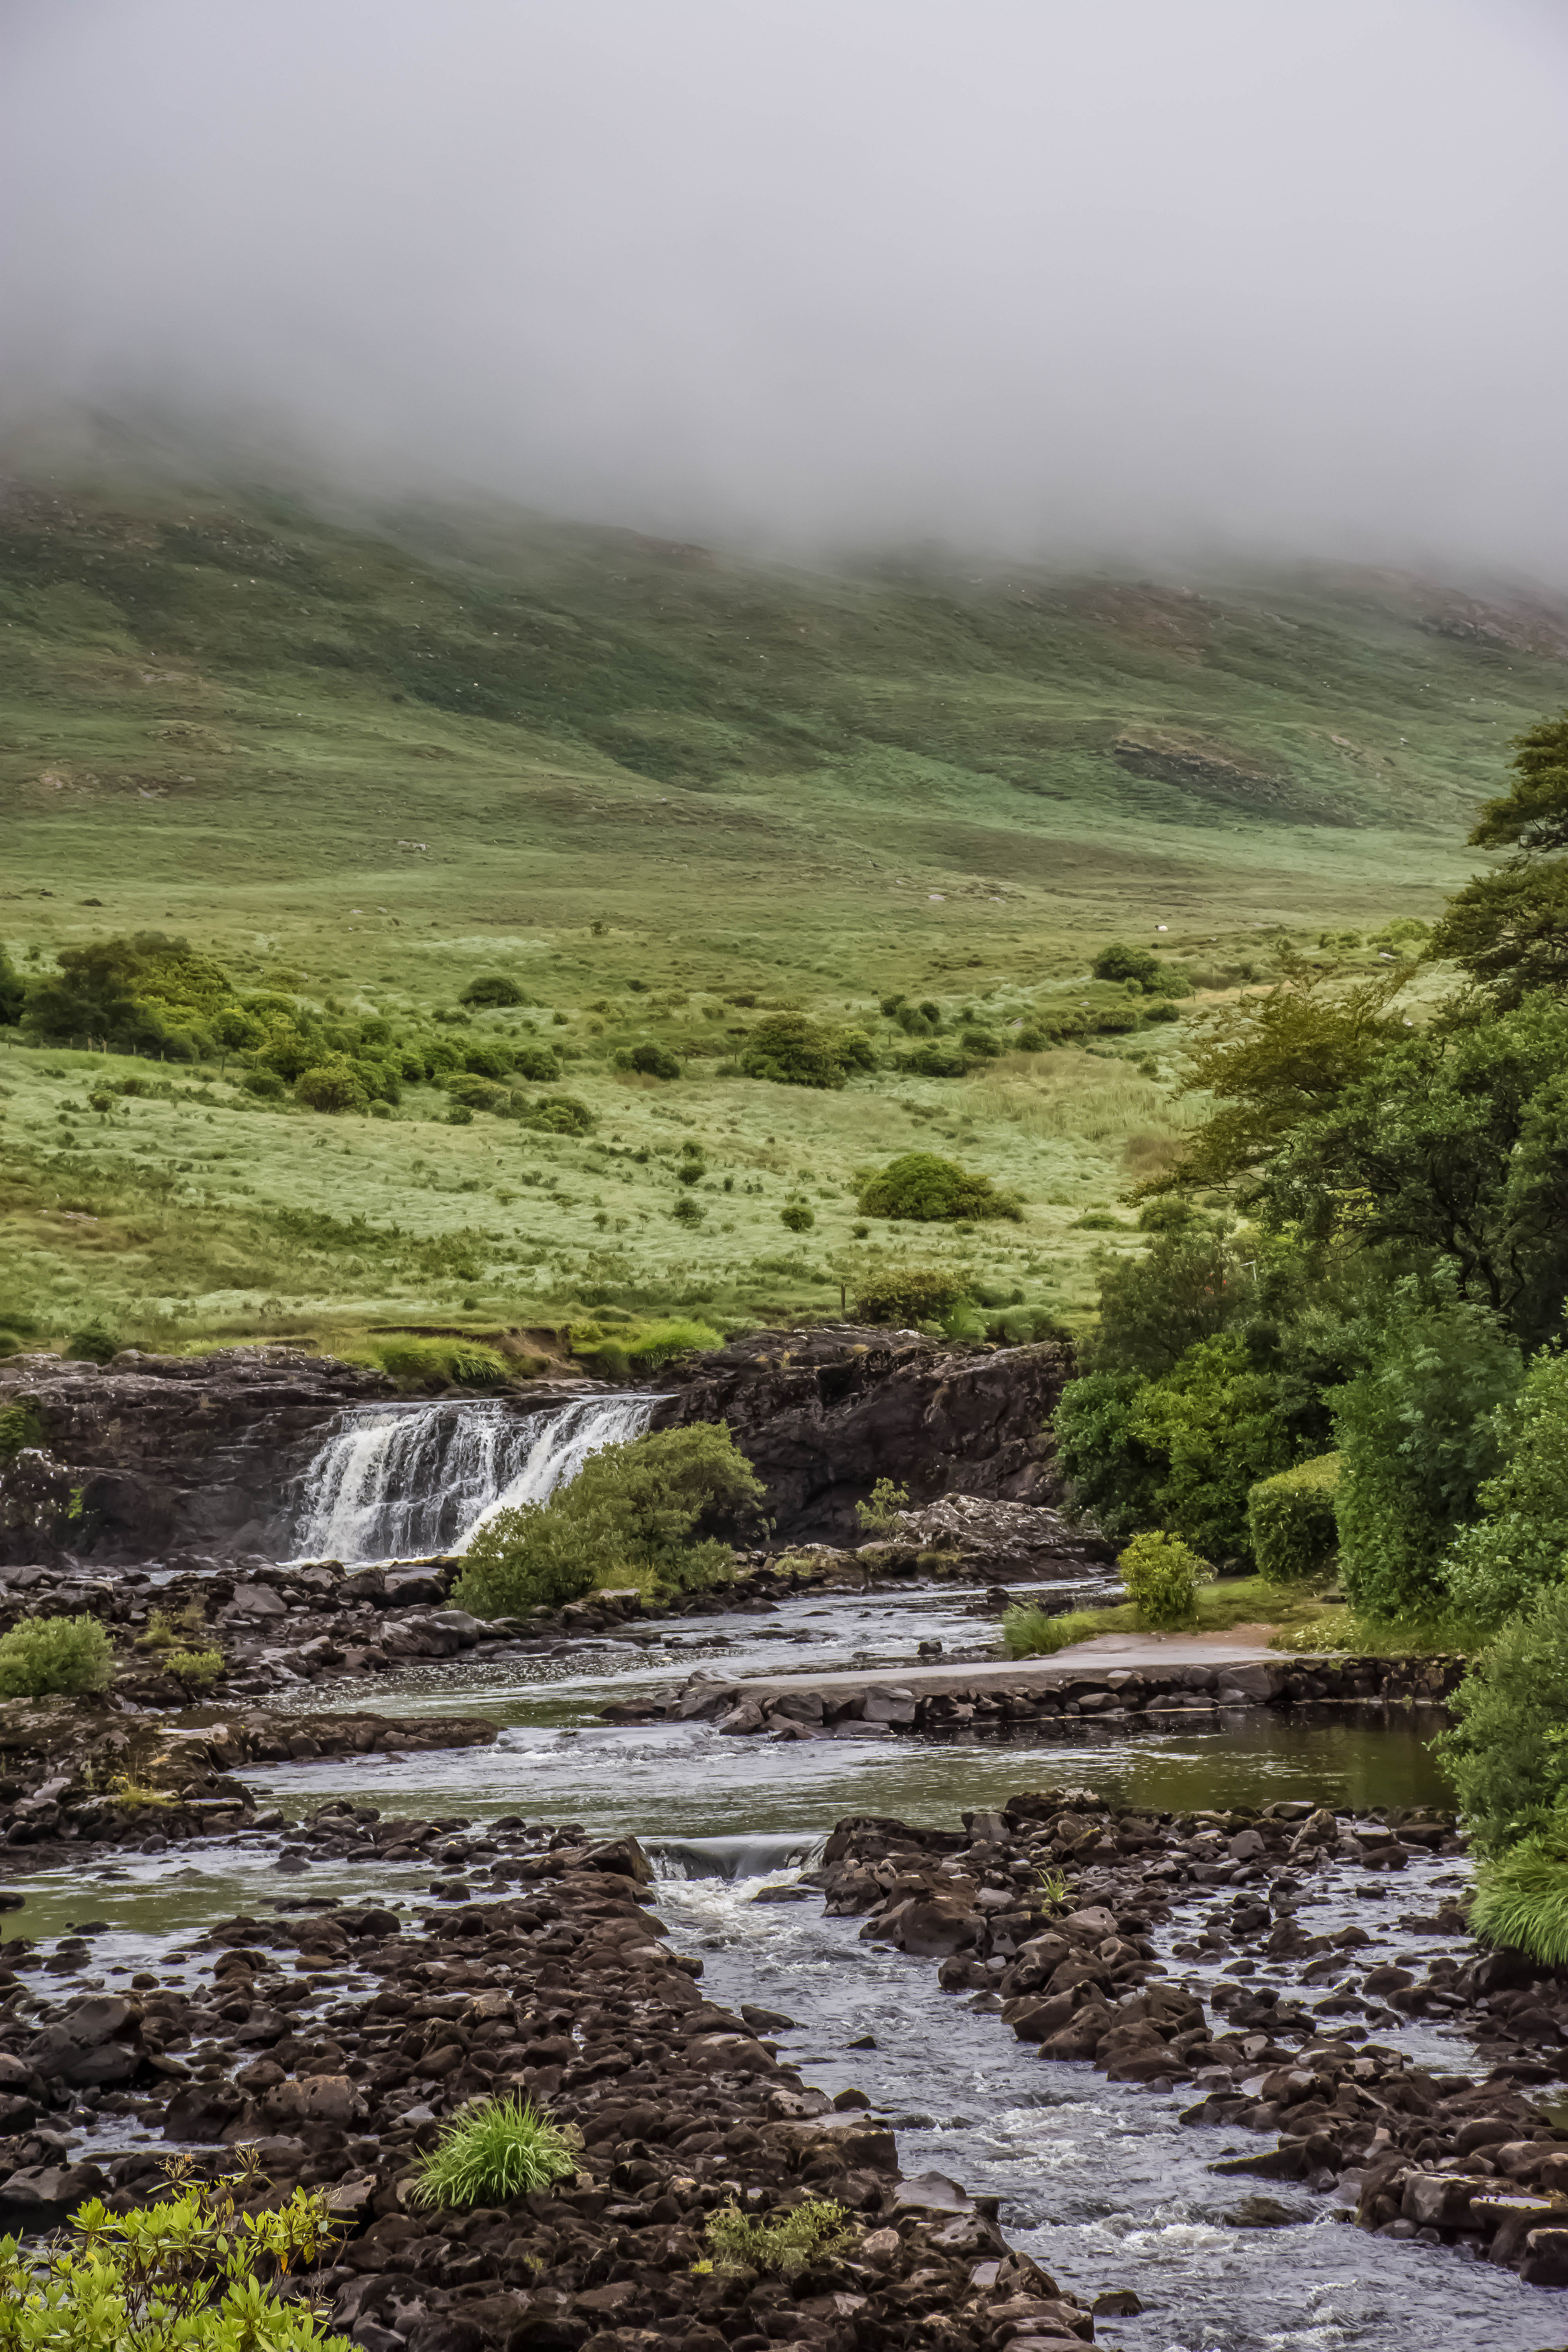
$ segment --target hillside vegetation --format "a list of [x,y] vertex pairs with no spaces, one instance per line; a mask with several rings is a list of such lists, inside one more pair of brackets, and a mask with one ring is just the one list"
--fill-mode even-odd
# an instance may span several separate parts
[[[190,945],[177,988],[165,945],[157,1023],[84,1051],[100,1029],[0,1027],[6,1265],[0,1325],[32,1340],[308,1333],[337,1341],[421,1317],[479,1332],[695,1311],[719,1325],[852,1305],[860,1281],[905,1260],[961,1274],[973,1316],[1084,1314],[1105,1260],[1142,1246],[1121,1193],[1172,1160],[1198,1112],[1178,1077],[1188,1014],[1272,972],[1288,947],[1379,969],[1475,863],[1459,846],[1518,728],[1568,697],[1568,615],[1386,574],[1144,583],[910,558],[818,573],[507,512],[425,509],[331,522],[278,497],[57,483],[15,480],[0,506],[0,780],[7,845],[0,935],[23,982],[65,985],[75,952],[150,932]],[[988,1180],[1018,1217],[899,1220],[861,1212],[879,1170],[923,1151]],[[1088,976],[1111,940],[1131,943],[1135,962]],[[1121,978],[1152,946],[1164,978]]]

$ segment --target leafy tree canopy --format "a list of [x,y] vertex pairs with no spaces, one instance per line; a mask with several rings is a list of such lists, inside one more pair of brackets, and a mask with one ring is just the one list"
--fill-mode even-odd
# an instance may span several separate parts
[[863,1185],[858,1202],[864,1213],[923,1222],[934,1221],[1019,1219],[1021,1212],[1012,1196],[998,1190],[988,1176],[971,1172],[935,1154],[917,1152],[901,1155]]

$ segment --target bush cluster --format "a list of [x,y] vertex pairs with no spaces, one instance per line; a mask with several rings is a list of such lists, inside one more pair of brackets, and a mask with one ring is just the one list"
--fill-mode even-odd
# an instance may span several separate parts
[[1322,1576],[1333,1562],[1338,1538],[1335,1501],[1339,1475],[1339,1455],[1331,1454],[1313,1458],[1256,1484],[1247,1498],[1247,1517],[1252,1554],[1260,1573],[1274,1583],[1283,1584],[1310,1580]]
[[1196,1597],[1199,1587],[1213,1580],[1215,1570],[1189,1547],[1178,1538],[1162,1532],[1147,1532],[1135,1537],[1119,1556],[1118,1567],[1141,1623],[1151,1629],[1175,1630],[1196,1622]]
[[921,1222],[1021,1220],[1022,1213],[1015,1195],[1000,1191],[986,1175],[969,1172],[954,1162],[928,1152],[904,1153],[862,1184],[857,1202],[864,1214]]
[[113,1656],[111,1643],[102,1625],[90,1615],[66,1618],[39,1618],[23,1621],[0,1637],[0,1698],[10,1699],[57,1695],[81,1696],[103,1688],[111,1677]]

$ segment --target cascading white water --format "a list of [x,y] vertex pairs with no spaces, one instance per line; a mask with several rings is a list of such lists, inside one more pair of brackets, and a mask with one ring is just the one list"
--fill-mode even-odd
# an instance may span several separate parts
[[290,1552],[297,1558],[336,1558],[349,1564],[465,1550],[477,1529],[502,1507],[542,1500],[576,1475],[589,1454],[643,1433],[658,1399],[638,1394],[585,1399],[548,1412],[520,1416],[502,1403],[450,1400],[422,1405],[379,1404],[353,1409],[321,1447],[304,1473]]

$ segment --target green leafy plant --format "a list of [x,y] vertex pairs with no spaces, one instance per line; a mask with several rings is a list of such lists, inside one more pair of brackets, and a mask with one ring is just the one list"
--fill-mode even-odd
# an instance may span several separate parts
[[1560,1734],[1568,1718],[1568,1583],[1550,1585],[1507,1622],[1475,1663],[1449,1703],[1454,1722],[1433,1747],[1456,1790],[1474,1846],[1483,1855],[1499,1855],[1521,1841],[1553,1829],[1568,1834],[1568,1749]]
[[859,1033],[831,1030],[795,1012],[772,1015],[753,1027],[739,1056],[739,1066],[746,1076],[765,1081],[835,1090],[844,1087],[850,1068],[875,1068],[877,1056],[869,1040]]
[[338,2238],[322,2191],[299,2189],[280,2207],[252,2212],[241,2207],[265,2182],[254,2167],[212,2183],[190,2179],[178,2159],[168,2167],[174,2193],[158,2203],[116,2215],[96,2198],[83,2204],[71,2219],[71,2239],[39,2249],[0,2238],[0,2352],[353,2352],[346,2337],[328,2333],[321,2312],[310,2301],[279,2297],[275,2281],[319,2263]]
[[816,1225],[816,1215],[812,1207],[803,1203],[788,1203],[779,1212],[781,1223],[789,1231],[798,1233],[808,1231]]
[[1482,1863],[1477,1872],[1474,1899],[1468,1916],[1469,1931],[1481,1942],[1525,1952],[1541,1965],[1556,1968],[1568,1964],[1568,1854],[1561,1832],[1553,1837],[1528,1839],[1500,1857]]
[[74,1360],[107,1363],[120,1351],[121,1340],[115,1330],[101,1318],[96,1319],[69,1335],[66,1342],[66,1354]]
[[575,2174],[576,2159],[572,2142],[543,2109],[514,2098],[476,2103],[460,2111],[443,2130],[435,2147],[419,2159],[413,2196],[418,2204],[455,2209],[502,2204],[519,2197],[547,2189]]
[[884,1538],[896,1531],[901,1515],[909,1508],[910,1500],[908,1489],[885,1477],[875,1482],[870,1496],[856,1504],[856,1518],[864,1535]]
[[1072,1611],[1054,1615],[1035,1605],[1016,1605],[1005,1612],[1000,1631],[1009,1656],[1049,1655],[1096,1635],[1100,1629],[1090,1613]]
[[665,1081],[676,1080],[681,1076],[681,1066],[675,1055],[655,1041],[646,1041],[617,1054],[616,1061],[622,1067]]
[[1494,1627],[1545,1585],[1562,1580],[1568,1566],[1568,1356],[1553,1349],[1542,1352],[1529,1369],[1517,1399],[1496,1416],[1496,1433],[1506,1453],[1502,1466],[1477,1490],[1481,1517],[1458,1531],[1441,1566],[1442,1580],[1455,1607]]
[[1304,1462],[1253,1485],[1247,1496],[1247,1517],[1252,1551],[1260,1573],[1276,1583],[1299,1582],[1323,1575],[1333,1560],[1338,1539],[1334,1505],[1339,1475],[1339,1455],[1327,1454]]
[[0,1409],[0,1464],[12,1460],[23,1450],[41,1446],[44,1437],[43,1424],[32,1400],[17,1398]]
[[911,1325],[942,1320],[966,1295],[966,1278],[943,1267],[906,1265],[881,1267],[863,1279],[856,1294],[855,1309],[864,1322],[876,1325]]
[[113,1653],[110,1638],[96,1618],[83,1616],[27,1619],[0,1636],[0,1698],[35,1697],[53,1694],[79,1695],[103,1688],[111,1675]]
[[307,1108],[320,1113],[338,1114],[365,1111],[371,1096],[361,1073],[347,1058],[334,1058],[302,1070],[294,1083],[295,1098]]
[[199,1694],[208,1690],[223,1673],[226,1664],[222,1652],[213,1649],[198,1650],[177,1648],[164,1654],[161,1661],[163,1670],[177,1682]]
[[850,2213],[836,2201],[806,2198],[771,2221],[742,2213],[737,2206],[724,2206],[710,2217],[705,2234],[718,2270],[749,2269],[784,2276],[848,2250],[859,2234]]
[[865,1183],[859,1192],[858,1205],[867,1215],[929,1222],[964,1220],[1021,1220],[1021,1210],[1012,1195],[999,1191],[989,1177],[966,1171],[956,1163],[926,1151],[903,1154]]
[[1197,1588],[1213,1580],[1215,1570],[1184,1542],[1167,1533],[1151,1531],[1136,1536],[1119,1556],[1118,1566],[1141,1623],[1153,1630],[1174,1630],[1195,1623]]
[[458,1002],[467,1007],[499,1008],[520,1006],[526,1002],[523,992],[510,976],[491,973],[476,976],[460,992]]
[[689,1580],[708,1583],[722,1571],[729,1554],[718,1537],[700,1530],[729,1527],[753,1515],[764,1491],[723,1423],[701,1423],[605,1447],[589,1458],[574,1480],[546,1502],[501,1509],[479,1528],[469,1543],[463,1577],[455,1596],[460,1605],[491,1615],[536,1607],[555,1607],[581,1596],[595,1585],[658,1580],[681,1590]]

